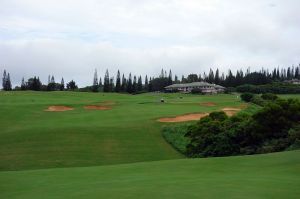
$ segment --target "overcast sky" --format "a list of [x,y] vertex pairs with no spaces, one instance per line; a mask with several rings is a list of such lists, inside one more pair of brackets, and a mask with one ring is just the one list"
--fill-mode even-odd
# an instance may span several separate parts
[[39,0],[0,0],[0,71],[6,70],[11,73],[14,85],[19,84],[22,77],[28,78],[34,75],[39,76],[46,83],[48,74],[54,75],[59,82],[62,75],[66,81],[73,79],[81,86],[92,85],[93,73],[96,67],[99,75],[103,76],[107,67],[114,76],[118,68],[126,74],[131,73],[144,75],[158,75],[162,67],[167,70],[172,69],[173,74],[184,75],[191,73],[201,73],[211,68],[226,71],[230,68],[234,70],[241,68],[245,69],[250,65],[252,70],[263,68],[284,67],[300,64],[300,0],[294,0]]

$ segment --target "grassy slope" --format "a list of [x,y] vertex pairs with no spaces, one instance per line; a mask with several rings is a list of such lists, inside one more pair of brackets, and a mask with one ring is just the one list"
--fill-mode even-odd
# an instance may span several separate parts
[[[0,92],[0,170],[16,170],[61,167],[88,166],[160,160],[184,158],[165,141],[161,135],[160,129],[163,124],[156,122],[156,118],[192,112],[207,112],[226,106],[238,106],[242,102],[234,95],[201,96],[183,95],[183,99],[178,98],[180,94],[145,94],[136,96],[120,94],[86,93],[60,92]],[[103,101],[113,101],[117,103],[113,109],[104,111],[84,110],[82,106]],[[50,105],[67,105],[75,107],[75,111],[63,112],[48,112],[42,111]],[[204,107],[199,105],[200,102],[214,102],[219,105],[215,107]],[[165,98],[167,103],[158,103],[161,97]]]
[[81,198],[87,199],[106,198],[222,198],[299,198],[300,192],[300,150],[294,151],[260,155],[220,158],[190,159],[174,160],[106,166],[74,168],[54,169],[23,171],[14,171],[0,172],[0,198],[11,199],[31,199],[40,198],[47,199],[70,198],[74,199]]

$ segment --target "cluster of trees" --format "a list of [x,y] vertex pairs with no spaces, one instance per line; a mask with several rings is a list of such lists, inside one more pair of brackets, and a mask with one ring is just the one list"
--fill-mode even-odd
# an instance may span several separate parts
[[226,87],[234,87],[245,84],[260,85],[267,84],[273,82],[278,82],[288,80],[296,79],[300,79],[300,65],[296,67],[293,66],[286,69],[284,68],[275,68],[271,71],[264,69],[259,70],[261,71],[250,72],[250,67],[245,71],[241,70],[237,70],[235,75],[230,69],[226,75],[223,71],[221,74],[218,68],[214,72],[211,68],[208,74],[204,73],[199,75],[195,74],[191,74],[186,77],[182,76],[181,83],[189,83],[199,81],[205,81],[210,83],[214,83]]
[[[230,69],[226,75],[223,71],[221,74],[218,68],[214,72],[211,68],[208,74],[204,73],[199,75],[195,74],[191,74],[186,77],[182,76],[180,80],[176,74],[173,79],[172,71],[170,69],[169,73],[162,69],[160,75],[157,77],[150,77],[146,75],[143,82],[142,76],[133,75],[130,73],[128,77],[121,75],[119,69],[115,78],[110,76],[107,69],[103,81],[101,77],[98,79],[97,71],[95,70],[93,82],[92,86],[90,86],[80,89],[82,91],[105,92],[119,92],[136,93],[158,91],[162,91],[167,86],[176,83],[188,83],[200,81],[204,81],[224,86],[225,87],[238,87],[238,92],[244,92],[248,88],[247,92],[271,92],[284,93],[285,88],[276,88],[279,84],[272,84],[275,82],[283,82],[287,80],[300,79],[300,65],[296,67],[289,67],[286,69],[275,68],[271,71],[263,69],[251,73],[249,68],[245,71],[241,70],[237,70],[235,75]],[[45,88],[41,85],[42,88],[35,88],[35,89],[52,91],[55,90],[65,90],[63,77],[60,83],[56,83],[53,76],[49,77],[47,87]],[[9,74],[5,74],[5,78],[3,78],[3,89],[6,90],[11,89],[10,77]],[[30,89],[30,87],[26,85],[29,81],[25,82],[23,78],[21,88],[26,89]],[[291,92],[296,93],[300,92],[300,88],[290,88]],[[254,85],[266,85],[266,84],[270,85],[267,87],[257,87]],[[71,84],[72,90],[77,88],[73,84]],[[246,85],[253,85],[249,86]]]
[[137,76],[130,73],[127,79],[123,73],[121,77],[121,74],[119,70],[117,71],[116,80],[114,80],[114,77],[110,77],[109,72],[107,69],[102,83],[102,77],[100,77],[98,82],[98,79],[97,70],[94,71],[93,85],[87,88],[86,90],[89,90],[95,92],[116,92],[139,93],[146,92],[159,91],[164,90],[164,86],[165,87],[172,84],[173,83],[171,70],[169,71],[169,75],[167,75],[167,72],[162,69],[161,74],[160,76],[156,78],[152,77],[148,78],[148,75],[145,76],[144,82],[141,75]]
[[2,81],[2,84],[3,90],[8,91],[12,90],[12,86],[10,76],[10,74],[5,71],[7,70],[4,70]]
[[300,86],[296,84],[293,84],[281,82],[273,82],[273,83],[261,85],[252,85],[248,84],[242,85],[236,87],[235,91],[243,93],[247,92],[250,93],[257,93],[255,94],[264,93],[285,94],[295,94],[300,93]]
[[261,110],[252,115],[244,114],[240,114],[230,117],[229,117],[223,112],[214,112],[202,119],[196,124],[189,127],[185,136],[189,138],[190,142],[187,146],[186,154],[191,157],[227,156],[232,155],[249,154],[275,152],[285,150],[288,148],[296,148],[300,146],[300,127],[299,123],[300,119],[300,102],[295,99],[277,99],[272,96],[265,96],[268,101]]
[[[16,90],[25,90],[44,91],[61,91],[65,90],[65,86],[64,79],[62,78],[60,83],[56,83],[55,80],[54,76],[50,77],[49,75],[48,79],[48,83],[47,85],[43,85],[39,78],[39,77],[34,76],[33,78],[29,78],[26,82],[24,78],[22,78],[21,87],[16,87]],[[69,82],[66,84],[67,90],[74,90],[78,88],[75,82],[73,80]]]

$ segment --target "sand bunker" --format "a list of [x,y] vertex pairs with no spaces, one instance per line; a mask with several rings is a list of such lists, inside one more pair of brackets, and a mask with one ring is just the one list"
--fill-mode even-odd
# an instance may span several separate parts
[[228,116],[232,116],[236,114],[237,112],[241,111],[241,108],[226,107],[221,110],[224,111]]
[[108,106],[104,106],[92,105],[87,105],[89,106],[84,106],[85,109],[90,110],[108,110],[112,108],[113,107]]
[[211,106],[216,106],[216,103],[210,102],[203,102],[205,103],[200,103],[200,105],[204,106],[213,107]]
[[193,121],[198,120],[210,114],[206,113],[195,113],[193,114],[188,114],[175,117],[171,118],[161,118],[157,120],[160,122],[180,122]]
[[74,110],[74,108],[65,106],[50,106],[44,111],[55,112],[61,112]]

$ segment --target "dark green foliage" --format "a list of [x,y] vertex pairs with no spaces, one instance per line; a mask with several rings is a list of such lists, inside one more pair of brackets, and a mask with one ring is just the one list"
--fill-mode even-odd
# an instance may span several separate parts
[[59,90],[62,91],[65,89],[64,79],[62,77],[60,86]]
[[287,83],[283,83],[275,82],[276,83],[261,85],[248,85],[250,84],[238,86],[236,89],[237,92],[243,92],[241,93],[247,92],[260,94],[261,93],[265,93],[284,94],[296,94],[300,93],[300,85]]
[[277,95],[270,93],[264,93],[266,94],[262,94],[261,97],[261,98],[265,100],[269,100],[273,101],[277,99],[279,97]]
[[120,92],[121,90],[121,82],[120,71],[118,70],[117,74],[116,83],[115,92]]
[[5,69],[4,71],[2,80],[2,84],[3,90],[7,91],[11,91],[12,90],[12,86],[11,82],[10,75],[8,72],[7,74]]
[[244,94],[240,94],[242,95],[240,96],[242,100],[246,102],[250,102],[254,96],[254,94],[250,93],[242,93]]
[[300,117],[300,101],[293,99],[284,100],[279,99],[273,102],[266,103],[263,108],[252,116],[241,114],[228,118],[224,113],[220,112],[211,113],[210,115],[202,119],[196,124],[189,127],[186,136],[192,140],[187,147],[187,155],[191,157],[225,156],[232,155],[262,153],[281,151],[293,146],[296,148],[300,141],[300,129],[299,125]]
[[76,81],[71,80],[68,84],[67,82],[67,90],[72,90],[72,91],[78,88],[78,87],[75,82]]
[[110,92],[110,87],[109,83],[110,85],[109,73],[107,69],[106,71],[104,79],[104,83],[103,90],[105,92]]
[[93,81],[93,84],[91,88],[92,92],[98,92],[99,90],[98,91],[99,87],[98,80],[97,70],[95,69]]

